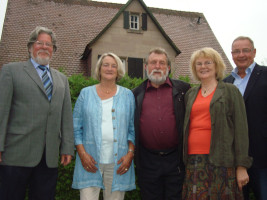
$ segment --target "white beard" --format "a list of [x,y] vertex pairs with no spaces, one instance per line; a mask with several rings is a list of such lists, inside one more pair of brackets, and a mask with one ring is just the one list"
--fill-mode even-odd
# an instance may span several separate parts
[[47,57],[43,58],[39,57],[38,54],[40,52],[47,52],[48,55],[50,54],[48,52],[43,50],[39,50],[37,53],[37,55],[35,58],[32,52],[31,53],[31,58],[37,62],[38,64],[43,65],[48,65],[51,60],[52,59],[48,56]]
[[[159,85],[163,84],[166,80],[167,76],[168,77],[169,72],[167,69],[165,75],[162,70],[155,70],[157,69],[152,70],[150,74],[149,75],[148,69],[147,67],[147,71],[146,69],[147,73],[148,79],[152,82],[157,85]],[[153,75],[154,72],[160,72],[161,74],[161,76]]]

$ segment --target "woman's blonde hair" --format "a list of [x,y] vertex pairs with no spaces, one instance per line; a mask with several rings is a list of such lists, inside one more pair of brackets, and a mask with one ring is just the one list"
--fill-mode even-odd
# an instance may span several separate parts
[[190,64],[190,69],[193,76],[196,80],[200,81],[199,77],[197,76],[196,67],[196,60],[200,58],[207,58],[211,59],[214,63],[215,64],[216,80],[222,80],[224,77],[224,75],[226,67],[224,62],[221,56],[217,51],[212,48],[208,47],[204,47],[206,48],[203,48],[192,53],[194,54],[191,55]]
[[110,57],[114,58],[114,59],[117,64],[117,76],[116,81],[118,81],[125,75],[125,71],[123,67],[122,61],[121,60],[118,56],[113,53],[109,52],[110,53],[105,53],[101,55],[101,56],[97,62],[94,75],[95,77],[98,81],[101,81],[101,74],[100,72],[103,61],[103,60],[106,56],[110,56]]

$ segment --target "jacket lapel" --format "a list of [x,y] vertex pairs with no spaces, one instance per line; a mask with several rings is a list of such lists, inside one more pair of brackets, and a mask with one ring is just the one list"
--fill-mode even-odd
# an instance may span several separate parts
[[45,91],[43,84],[36,70],[32,64],[30,60],[29,59],[27,63],[24,67],[25,72],[29,75],[29,76],[38,86],[44,93],[45,94],[46,94]]
[[231,83],[233,84],[235,80],[235,78],[231,75],[225,79],[226,82]]
[[225,87],[224,85],[225,83],[221,81],[219,81],[216,89],[211,101],[210,106],[210,107],[217,101],[222,97],[223,93],[223,88]]
[[50,71],[52,79],[53,87],[52,92],[52,96],[51,100],[52,99],[57,89],[58,84],[59,86],[59,81],[61,80],[59,76],[58,78],[58,75],[57,71],[50,67]]
[[142,108],[142,104],[144,97],[146,89],[147,83],[147,81],[145,81],[142,86],[143,87],[137,95],[136,98],[137,105],[135,106],[139,109],[137,111],[139,112],[137,113],[139,118],[140,118]]
[[245,90],[244,97],[245,102],[247,98],[252,90],[252,89],[257,81],[259,77],[260,73],[261,75],[261,70],[259,69],[257,63],[256,66],[255,66],[248,82]]

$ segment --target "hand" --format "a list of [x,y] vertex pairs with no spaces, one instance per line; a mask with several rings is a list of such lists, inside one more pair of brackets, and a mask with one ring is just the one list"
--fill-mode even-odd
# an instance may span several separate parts
[[63,154],[62,156],[61,154],[61,163],[63,166],[67,166],[71,161],[72,157],[71,155],[67,155]]
[[0,162],[2,162],[2,152],[0,152]]
[[117,171],[117,175],[118,174],[122,175],[127,172],[130,167],[134,156],[132,152],[128,152],[125,156],[121,157],[121,158],[117,163],[117,164],[121,164]]
[[79,154],[82,164],[85,170],[89,172],[96,173],[96,172],[98,169],[96,166],[97,163],[92,156],[84,151],[81,155]]
[[240,191],[242,191],[242,187],[246,185],[249,181],[249,177],[247,173],[247,169],[245,167],[239,166],[238,166],[236,171],[236,175],[238,187]]

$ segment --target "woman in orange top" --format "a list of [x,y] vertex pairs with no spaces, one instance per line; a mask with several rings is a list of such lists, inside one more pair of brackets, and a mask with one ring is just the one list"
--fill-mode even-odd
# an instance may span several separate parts
[[184,161],[186,165],[186,175],[183,188],[183,199],[243,199],[242,191],[242,187],[248,183],[249,179],[246,169],[250,167],[252,161],[248,154],[248,132],[245,107],[242,96],[237,88],[231,84],[228,84],[221,81],[224,75],[225,65],[219,53],[211,48],[203,48],[193,53],[191,57],[191,70],[195,79],[201,82],[200,86],[192,88],[188,91],[185,97],[186,108],[184,130]]

